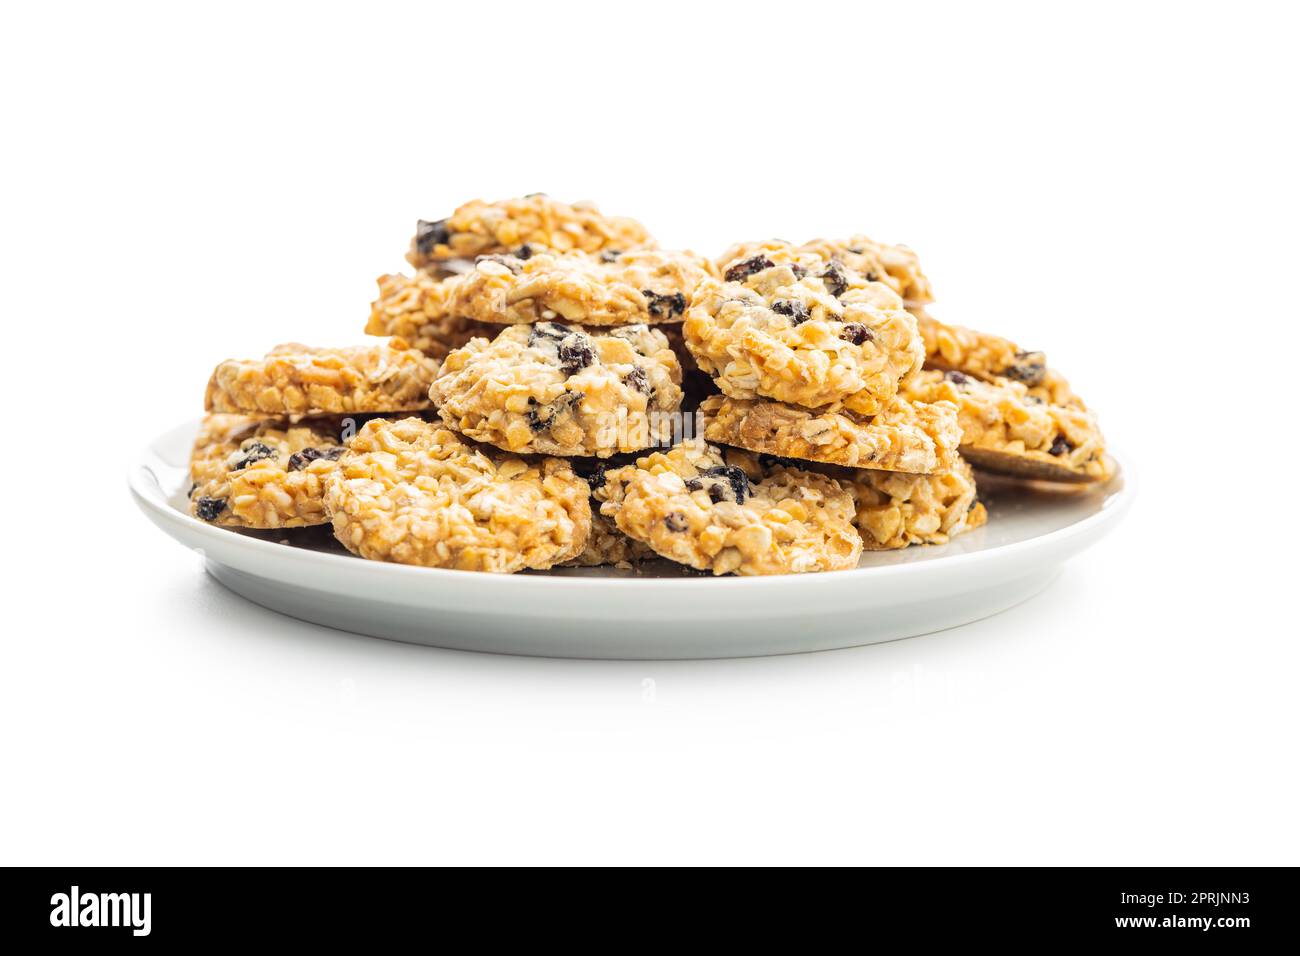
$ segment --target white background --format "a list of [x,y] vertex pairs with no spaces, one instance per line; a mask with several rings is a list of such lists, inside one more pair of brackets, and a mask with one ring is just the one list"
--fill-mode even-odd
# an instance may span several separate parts
[[[368,5],[350,14],[322,4],[7,5],[0,20],[3,198],[5,616],[0,721],[2,863],[470,862],[1298,863],[1295,388],[1297,347],[1296,24],[1285,4],[722,4],[455,4]],[[1141,496],[1125,525],[1033,601],[979,625],[891,645],[789,658],[674,664],[558,662],[452,653],[369,640],[281,618],[226,593],[131,506],[125,463],[151,436],[197,413],[210,367],[290,339],[330,345],[360,340],[376,275],[398,269],[416,217],[439,218],[463,200],[540,191],[641,218],[663,242],[713,254],[736,239],[865,233],[915,246],[939,292],[935,314],[1043,348],[1070,376],[1143,476]]]

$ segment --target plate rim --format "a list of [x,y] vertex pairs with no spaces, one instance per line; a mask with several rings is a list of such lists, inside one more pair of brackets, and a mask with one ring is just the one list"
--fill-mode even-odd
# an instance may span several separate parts
[[[512,582],[501,586],[525,590],[603,587],[607,589],[631,586],[639,587],[699,588],[709,581],[709,587],[735,590],[762,586],[769,591],[774,587],[841,587],[847,578],[869,576],[873,581],[932,573],[939,567],[949,570],[998,558],[1014,559],[1020,552],[1060,544],[1121,520],[1132,505],[1137,493],[1136,468],[1127,452],[1122,459],[1112,451],[1107,451],[1116,464],[1116,477],[1124,480],[1120,488],[1106,498],[1097,512],[1066,526],[1026,539],[969,552],[940,556],[930,561],[893,564],[813,574],[791,574],[754,576],[616,577],[527,574],[490,574],[491,579]],[[482,579],[483,572],[407,565],[290,547],[257,538],[234,534],[224,528],[206,524],[172,506],[151,463],[162,461],[154,446],[182,429],[196,429],[202,419],[192,419],[161,432],[135,455],[128,469],[128,487],[137,505],[148,517],[221,544],[242,547],[274,559],[334,569],[352,567],[359,575],[406,576],[413,580],[464,581],[467,574]]]

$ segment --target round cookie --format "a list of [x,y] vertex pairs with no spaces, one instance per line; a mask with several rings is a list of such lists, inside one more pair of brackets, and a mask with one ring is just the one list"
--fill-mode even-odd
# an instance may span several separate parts
[[911,402],[895,397],[881,413],[868,419],[846,411],[815,411],[770,401],[733,399],[725,396],[711,396],[700,404],[705,439],[765,454],[857,468],[927,474],[945,471],[954,466],[960,435],[955,405],[947,402]]
[[723,281],[705,280],[695,291],[683,329],[686,343],[702,370],[713,376],[722,392],[737,399],[769,398],[811,408],[842,406],[865,416],[877,413],[897,392],[901,380],[921,367],[925,354],[914,317],[905,311],[898,296],[883,283],[869,281],[835,261],[774,244],[770,250],[727,264]]
[[406,259],[418,269],[436,268],[452,260],[473,259],[480,255],[515,251],[526,245],[530,251],[550,250],[594,254],[605,250],[618,251],[653,246],[653,239],[641,224],[630,218],[605,216],[590,202],[562,203],[540,193],[519,198],[490,203],[475,199],[459,207],[446,220],[419,221]]
[[191,515],[218,526],[260,529],[290,528],[326,524],[329,520],[324,503],[325,479],[335,470],[344,439],[350,437],[358,423],[352,418],[307,419],[294,423],[279,419],[261,419],[229,414],[206,415],[193,447],[190,466],[192,484],[189,493]]
[[216,367],[206,389],[205,410],[213,412],[274,416],[296,416],[414,411],[429,408],[428,389],[437,373],[437,363],[399,338],[388,343],[344,348],[312,348],[295,342],[278,346],[260,360],[227,360]]
[[974,466],[1026,478],[1071,482],[1105,481],[1113,474],[1114,466],[1105,453],[1105,442],[1093,413],[1080,408],[1049,404],[1031,392],[1024,384],[1006,379],[981,380],[957,371],[926,370],[914,378],[905,389],[906,397],[917,402],[943,402],[955,404],[961,433],[961,452]]
[[419,273],[413,277],[397,274],[381,276],[378,280],[379,298],[372,302],[370,316],[365,329],[367,334],[400,337],[410,345],[437,359],[442,359],[453,349],[463,346],[474,336],[495,334],[496,328],[438,311],[444,294],[441,282],[426,273]]
[[721,450],[698,439],[683,442],[666,453],[653,453],[628,466],[610,471],[595,496],[602,501],[601,514],[612,518],[623,533],[644,543],[665,558],[715,574],[761,575],[836,570],[856,567],[863,545],[853,526],[854,506],[851,495],[832,478],[792,468],[776,467],[765,478],[752,483],[742,468],[726,463]]
[[[856,508],[855,522],[867,550],[890,550],[925,544],[941,545],[949,542],[954,536],[981,526],[987,522],[987,510],[978,499],[975,478],[970,465],[959,458],[951,470],[931,475],[919,475],[818,465],[818,471],[836,479],[853,497]],[[767,474],[774,464],[799,465],[793,461],[729,448],[726,454],[729,463],[739,464],[752,478]]]
[[957,535],[984,525],[988,517],[986,508],[978,499],[973,471],[968,463],[959,458],[953,469],[933,475],[912,475],[890,472],[860,470],[839,478],[853,497],[856,505],[855,522],[868,550],[890,550],[921,544],[943,545]]
[[449,355],[429,393],[444,422],[466,436],[517,453],[607,457],[617,452],[635,451],[671,442],[674,414],[682,404],[681,367],[662,333],[643,324],[599,330],[553,323],[507,327],[491,341],[479,337]]
[[422,305],[427,316],[440,323],[455,319],[497,324],[529,324],[546,321],[564,321],[592,326],[671,323],[681,322],[690,297],[700,282],[716,273],[711,262],[692,253],[651,250],[635,250],[619,254],[605,253],[598,257],[581,254],[505,254],[480,257],[470,272],[443,280]]
[[989,381],[1008,379],[1024,384],[1031,394],[1048,403],[1085,410],[1085,404],[1071,389],[1067,380],[1059,373],[1047,366],[1043,352],[1025,350],[1004,337],[939,322],[922,306],[908,305],[909,310],[916,317],[926,350],[926,367],[959,372]]
[[[826,260],[837,260],[869,281],[878,281],[887,285],[909,304],[921,305],[934,300],[930,283],[921,269],[918,256],[908,247],[877,242],[863,235],[856,235],[846,240],[816,239],[795,247],[800,253],[812,253]],[[736,261],[790,247],[789,243],[778,240],[769,240],[764,242],[738,244],[729,249],[718,261],[720,268]]]
[[417,418],[371,421],[353,437],[326,484],[326,505],[332,517],[335,536],[345,547],[364,558],[430,567],[509,573],[527,568],[544,569],[577,557],[586,549],[591,529],[589,487],[564,461],[550,458],[530,461],[467,444],[453,432]]

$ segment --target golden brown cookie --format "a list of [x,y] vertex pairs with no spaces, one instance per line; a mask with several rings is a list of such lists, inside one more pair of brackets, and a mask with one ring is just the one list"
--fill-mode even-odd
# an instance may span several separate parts
[[335,537],[350,550],[364,558],[430,567],[499,572],[549,568],[583,554],[592,528],[588,485],[561,459],[527,460],[463,441],[455,432],[417,418],[371,421],[353,437],[326,484],[326,506],[332,516]]
[[206,415],[193,447],[190,466],[192,484],[189,493],[191,515],[220,526],[260,529],[290,528],[324,524],[329,522],[324,503],[324,481],[335,468],[345,442],[361,424],[349,417],[314,418],[293,422],[283,419],[265,419],[229,414]]
[[472,260],[480,255],[510,252],[556,251],[595,254],[605,251],[621,251],[654,246],[654,241],[642,225],[631,218],[605,216],[590,202],[568,204],[554,200],[542,193],[490,203],[475,199],[459,207],[447,219],[419,222],[406,259],[417,268],[435,268],[451,260]]
[[811,253],[825,260],[837,260],[869,281],[884,283],[908,303],[925,304],[933,299],[930,283],[921,269],[918,257],[909,247],[877,242],[863,235],[856,235],[846,240],[816,239],[797,246],[778,240],[744,243],[733,246],[717,260],[720,268],[725,268],[731,263],[758,255],[769,255],[775,251],[792,248],[801,253]]
[[1006,379],[981,380],[961,372],[924,371],[906,386],[903,395],[916,402],[945,402],[955,404],[961,433],[960,451],[974,466],[1021,477],[1055,481],[1086,482],[1106,480],[1113,474],[1113,464],[1106,456],[1104,439],[1093,414],[1085,409],[1049,404],[1031,393],[1023,383]]
[[712,263],[694,253],[636,249],[619,255],[595,257],[575,253],[565,254],[535,253],[526,258],[509,254],[480,257],[470,272],[443,280],[426,291],[420,305],[428,321],[444,326],[456,320],[496,324],[530,324],[552,320],[590,326],[673,323],[681,322],[689,299],[698,284],[713,273]]
[[743,469],[726,463],[721,450],[698,439],[681,443],[669,451],[639,458],[634,465],[612,470],[596,493],[604,516],[613,518],[619,530],[668,559],[715,574],[763,575],[847,569],[857,565],[863,542],[853,527],[854,507],[852,496],[833,479],[794,468],[777,467],[761,480],[751,482]]
[[388,343],[344,348],[314,348],[295,343],[278,346],[261,359],[223,361],[214,371],[206,389],[205,409],[210,412],[271,416],[292,416],[417,411],[429,408],[428,390],[437,372],[437,363],[399,338]]
[[663,334],[645,324],[600,329],[548,323],[504,328],[491,342],[479,337],[449,355],[429,393],[445,423],[465,435],[514,452],[601,457],[671,443],[675,415],[681,404],[681,369]]
[[914,320],[892,289],[880,282],[870,282],[841,264],[789,247],[770,247],[761,253],[727,264],[723,281],[707,280],[699,285],[689,307],[683,330],[687,345],[702,370],[711,375],[723,393],[738,399],[768,398],[810,408],[841,406],[860,414],[875,415],[896,394],[901,380],[921,367],[925,351]]
[[372,303],[370,316],[365,329],[367,334],[400,337],[416,348],[435,358],[442,359],[453,349],[461,347],[476,335],[494,335],[493,327],[439,311],[442,294],[440,281],[424,272],[412,277],[399,274],[381,276],[378,280],[379,298]]
[[847,411],[816,411],[764,400],[742,400],[713,395],[700,404],[705,439],[766,454],[851,467],[925,474],[941,472],[953,468],[960,434],[955,406],[946,402],[931,403],[911,402],[896,397],[880,414],[867,418]]

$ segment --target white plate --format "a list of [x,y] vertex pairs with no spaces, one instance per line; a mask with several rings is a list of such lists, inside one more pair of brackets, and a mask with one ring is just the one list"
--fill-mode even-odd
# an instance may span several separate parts
[[1131,471],[1100,487],[1044,488],[980,476],[981,497],[989,507],[989,524],[946,545],[867,554],[857,570],[805,575],[712,578],[663,561],[634,571],[592,569],[501,575],[419,568],[357,559],[341,548],[324,528],[271,532],[234,532],[197,521],[187,512],[188,455],[198,421],[169,430],[144,451],[128,477],[134,499],[153,522],[173,538],[204,555],[208,572],[229,589],[259,604],[300,619],[373,636],[458,649],[562,657],[657,659],[752,656],[839,648],[920,635],[987,617],[1029,598],[1054,580],[1065,560],[1097,541],[1119,521],[1135,494]]

